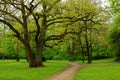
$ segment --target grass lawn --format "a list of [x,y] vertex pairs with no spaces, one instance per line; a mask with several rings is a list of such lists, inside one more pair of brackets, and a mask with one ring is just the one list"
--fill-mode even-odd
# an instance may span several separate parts
[[75,75],[74,80],[120,80],[120,63],[111,62],[111,59],[106,59],[108,60],[99,60],[93,61],[93,64],[86,65],[86,68],[85,66],[82,70],[81,69],[77,75],[76,73],[76,77]]
[[68,64],[65,64],[68,62],[64,61],[48,61],[43,64],[47,67],[39,68],[28,68],[28,63],[24,60],[23,60],[19,62],[18,62],[11,60],[6,60],[4,61],[0,60],[0,74],[1,72],[0,76],[0,80],[43,80],[44,78],[54,74],[58,72],[62,69],[68,66]]

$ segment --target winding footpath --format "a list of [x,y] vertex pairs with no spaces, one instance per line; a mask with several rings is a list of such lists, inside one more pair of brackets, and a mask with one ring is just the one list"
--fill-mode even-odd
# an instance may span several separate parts
[[46,79],[44,80],[73,80],[74,76],[74,75],[84,66],[78,63],[72,62],[70,64],[69,62],[69,67],[66,68],[59,73],[49,77]]

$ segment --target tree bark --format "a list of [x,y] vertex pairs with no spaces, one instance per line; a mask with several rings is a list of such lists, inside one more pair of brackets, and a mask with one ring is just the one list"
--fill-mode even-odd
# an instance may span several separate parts
[[16,57],[16,61],[19,62],[20,60],[18,52],[15,56]]
[[4,60],[5,59],[5,55],[3,54],[2,56],[2,60]]
[[80,48],[81,51],[80,51],[82,55],[82,58],[83,64],[85,60],[84,56],[85,58],[84,49],[84,48],[82,44],[81,38],[82,37],[78,36],[79,40],[79,44]]
[[90,52],[89,41],[88,36],[87,23],[88,22],[84,21],[85,27],[85,40],[86,46],[86,50],[88,57],[88,63],[90,64],[92,61],[92,56]]
[[[36,53],[33,53],[32,48],[30,44],[30,36],[28,28],[27,17],[28,19],[27,14],[25,11],[24,3],[23,1],[22,8],[22,17],[24,24],[23,25],[24,33],[24,37],[25,43],[24,43],[26,50],[27,58],[28,56],[29,67],[39,67],[43,66],[42,59],[42,55],[41,57],[42,52],[41,45],[38,43],[36,43]],[[38,38],[37,39],[38,41]]]
[[88,57],[88,63],[91,63],[91,56],[89,46],[88,38],[86,36],[86,50]]
[[37,66],[43,67],[44,65],[43,64],[42,57],[42,53],[43,51],[41,46],[37,48],[37,52],[36,57]]

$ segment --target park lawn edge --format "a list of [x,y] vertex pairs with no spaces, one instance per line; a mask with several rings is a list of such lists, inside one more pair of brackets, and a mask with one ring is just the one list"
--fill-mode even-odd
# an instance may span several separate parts
[[55,60],[49,61],[49,60],[45,62],[44,63],[45,67],[39,68],[30,68],[28,67],[28,63],[24,60],[19,61],[21,62],[17,62],[14,60],[3,60],[5,61],[0,60],[0,69],[1,73],[0,78],[3,80],[43,80],[48,77],[53,75],[59,72],[65,68],[68,67],[68,61],[53,61]]

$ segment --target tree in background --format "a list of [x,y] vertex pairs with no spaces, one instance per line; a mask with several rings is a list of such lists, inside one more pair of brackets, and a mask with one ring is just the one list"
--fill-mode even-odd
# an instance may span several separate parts
[[[6,33],[7,29],[6,25],[2,24],[4,25],[1,24],[0,29],[0,41],[1,39],[0,43],[1,45],[0,46],[2,59],[4,60],[5,58],[5,54],[6,56],[5,52],[4,47],[5,49],[5,42],[7,35]],[[2,26],[3,26],[3,27],[2,28]]]
[[118,60],[120,60],[120,51],[119,53],[120,47],[120,24],[119,26],[120,22],[120,14],[119,14],[115,17],[113,25],[110,31],[110,41],[114,47],[113,49],[115,49],[115,52]]
[[119,14],[120,12],[120,6],[119,8],[120,4],[120,1],[118,0],[109,0],[110,4],[111,7],[114,13],[115,14]]
[[23,46],[19,40],[15,38],[12,39],[14,44],[13,46],[15,53],[16,61],[20,61],[20,52],[22,51],[23,47]]
[[113,13],[113,16],[115,16],[114,19],[112,27],[110,31],[110,40],[114,47],[115,52],[117,57],[117,61],[118,59],[120,62],[120,54],[119,49],[120,51],[120,44],[119,46],[120,42],[120,24],[119,26],[120,22],[120,1],[118,0],[109,0],[110,2]]

